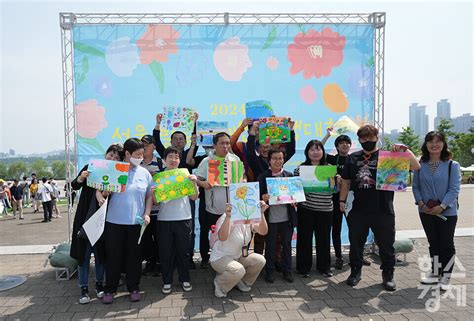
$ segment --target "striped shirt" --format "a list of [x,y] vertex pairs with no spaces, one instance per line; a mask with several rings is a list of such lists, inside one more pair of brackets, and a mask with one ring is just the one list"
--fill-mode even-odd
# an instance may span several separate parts
[[440,160],[436,161],[431,161],[431,159],[428,163],[429,165],[429,169],[431,174],[434,174],[439,166],[441,162]]
[[[329,193],[323,193],[305,192],[306,201],[304,202],[298,203],[298,206],[301,206],[310,210],[316,211],[327,212],[333,212],[333,202],[332,198],[333,194]],[[294,171],[294,176],[299,176],[299,165]]]

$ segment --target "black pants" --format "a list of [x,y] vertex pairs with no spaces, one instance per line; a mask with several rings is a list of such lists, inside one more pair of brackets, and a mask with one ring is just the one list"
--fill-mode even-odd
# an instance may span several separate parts
[[330,235],[332,220],[332,212],[323,212],[311,210],[304,207],[299,207],[297,213],[298,217],[297,238],[296,268],[299,273],[308,273],[312,267],[313,257],[312,253],[313,245],[313,233],[316,240],[316,268],[320,271],[326,271],[330,269],[331,260],[330,255]]
[[432,272],[437,275],[450,274],[452,271],[454,265],[454,261],[450,262],[455,254],[454,237],[455,229],[457,221],[457,216],[446,216],[447,221],[444,221],[437,216],[421,213],[420,214],[420,218],[429,243],[429,250],[432,263]]
[[145,231],[142,237],[140,245],[141,251],[141,263],[144,259],[149,265],[154,266],[158,263],[160,263],[159,255],[158,234],[158,230],[157,225],[158,223],[156,214],[155,215],[150,216],[150,222]]
[[192,233],[191,228],[192,223],[191,220],[173,221],[159,221],[158,226],[160,238],[159,247],[160,247],[162,279],[164,284],[172,284],[174,268],[176,266],[178,270],[179,280],[181,282],[190,282],[189,267],[189,245],[191,241],[191,237]]
[[52,219],[52,211],[53,207],[52,205],[52,201],[48,201],[46,202],[42,202],[43,209],[44,213],[44,220],[47,221]]
[[196,238],[195,231],[195,218],[196,202],[192,200],[190,200],[190,204],[192,217],[191,226],[192,231],[191,232],[191,239],[189,245],[189,261],[193,261],[194,252],[195,242],[195,236]]
[[200,234],[200,253],[202,262],[208,262],[210,258],[209,252],[210,248],[209,241],[209,234],[211,226],[216,224],[217,221],[221,215],[215,214],[210,213],[205,210],[199,212]]
[[371,214],[356,213],[351,211],[347,218],[349,230],[350,250],[349,256],[350,258],[350,266],[353,268],[361,268],[362,266],[363,250],[368,236],[369,228],[373,231],[376,243],[379,248],[379,252],[382,263],[381,268],[382,270],[393,271],[396,262],[393,244],[395,240],[395,216],[387,213]]
[[339,194],[333,194],[333,202],[334,206],[332,218],[332,241],[336,258],[342,258],[341,238],[341,234],[343,218],[344,213],[340,211],[339,204]]
[[265,256],[266,262],[265,269],[267,274],[271,274],[275,269],[276,248],[277,242],[277,235],[279,234],[281,238],[282,252],[282,271],[286,273],[291,272],[291,259],[292,261],[291,252],[291,241],[293,232],[293,228],[290,222],[286,221],[287,222],[275,223],[268,223],[268,231],[265,242],[266,243]]
[[119,282],[122,271],[125,266],[127,288],[129,292],[139,290],[139,286],[141,273],[140,248],[138,241],[140,233],[140,225],[122,225],[106,222],[105,227],[105,245],[106,257],[105,261],[106,283],[105,292],[110,293],[116,292]]

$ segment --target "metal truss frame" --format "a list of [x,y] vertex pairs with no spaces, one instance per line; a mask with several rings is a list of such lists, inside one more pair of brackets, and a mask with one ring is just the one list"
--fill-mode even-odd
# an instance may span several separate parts
[[[75,102],[74,81],[73,27],[81,25],[126,24],[163,24],[186,25],[199,24],[235,26],[253,24],[269,25],[274,24],[297,24],[301,25],[310,24],[332,24],[347,25],[366,24],[373,25],[375,30],[374,45],[374,63],[375,67],[374,86],[374,124],[383,136],[384,124],[384,93],[385,31],[385,12],[363,13],[320,13],[316,14],[302,13],[227,13],[164,13],[160,14],[142,13],[59,13],[61,33],[62,53],[63,99],[66,160],[66,178],[70,188],[70,183],[76,175],[77,167],[77,155],[74,106]],[[68,239],[71,235],[72,197],[69,192],[68,221]]]

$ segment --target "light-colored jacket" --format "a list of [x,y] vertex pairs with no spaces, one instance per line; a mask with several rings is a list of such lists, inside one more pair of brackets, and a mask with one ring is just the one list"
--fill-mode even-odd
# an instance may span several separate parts
[[[442,204],[444,204],[449,207],[441,214],[444,216],[453,216],[457,215],[457,198],[460,192],[461,174],[459,162],[447,160],[440,163],[435,173],[431,174],[428,162],[421,162],[421,169],[414,171],[413,192],[416,204],[421,200],[426,204],[430,199],[438,201]],[[449,168],[449,163],[452,162],[450,171]]]

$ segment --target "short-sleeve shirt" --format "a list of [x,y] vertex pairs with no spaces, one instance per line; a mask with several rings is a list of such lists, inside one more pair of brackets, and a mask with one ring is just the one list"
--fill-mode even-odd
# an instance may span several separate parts
[[47,202],[52,200],[51,198],[51,194],[53,191],[53,190],[50,184],[46,183],[43,183],[39,188],[37,193],[40,194],[42,203],[43,202]]
[[[217,239],[212,248],[210,258],[210,262],[216,261],[224,257],[230,257],[233,259],[239,259],[242,254],[242,247],[246,246],[250,241],[252,236],[251,229],[251,224],[234,224],[231,222],[230,232],[227,241],[220,241],[217,235]],[[215,233],[219,233],[218,232],[224,222],[226,215],[224,214],[217,220],[216,224]]]
[[140,166],[134,166],[136,167],[131,167],[128,173],[128,178],[125,191],[121,193],[112,193],[108,207],[106,221],[113,224],[130,225],[140,224],[136,219],[137,216],[143,217],[145,206],[146,196],[153,184],[151,175],[146,169]]
[[10,189],[10,190],[12,197],[16,200],[21,200],[23,196],[23,188],[18,185],[17,186],[13,185]]
[[161,203],[161,207],[160,207],[158,215],[158,221],[177,221],[188,220],[192,218],[190,203],[188,195],[178,199],[176,199]]
[[327,159],[327,163],[331,165],[336,165],[337,167],[337,174],[341,175],[348,156],[340,156],[339,154],[335,155],[331,155],[327,154],[326,159]]
[[367,155],[362,150],[349,155],[348,157],[341,176],[345,179],[351,180],[351,189],[354,193],[354,198],[351,213],[364,214],[387,214],[394,215],[393,200],[395,192],[389,191],[376,190],[376,180],[377,166],[379,151]]
[[[147,164],[143,162],[142,161],[141,166],[148,170],[148,171],[152,176],[157,173],[161,171],[163,168],[162,164],[162,160],[157,158],[156,156],[153,156],[151,162]],[[160,209],[160,205],[153,205],[152,207],[151,214],[156,215]]]

